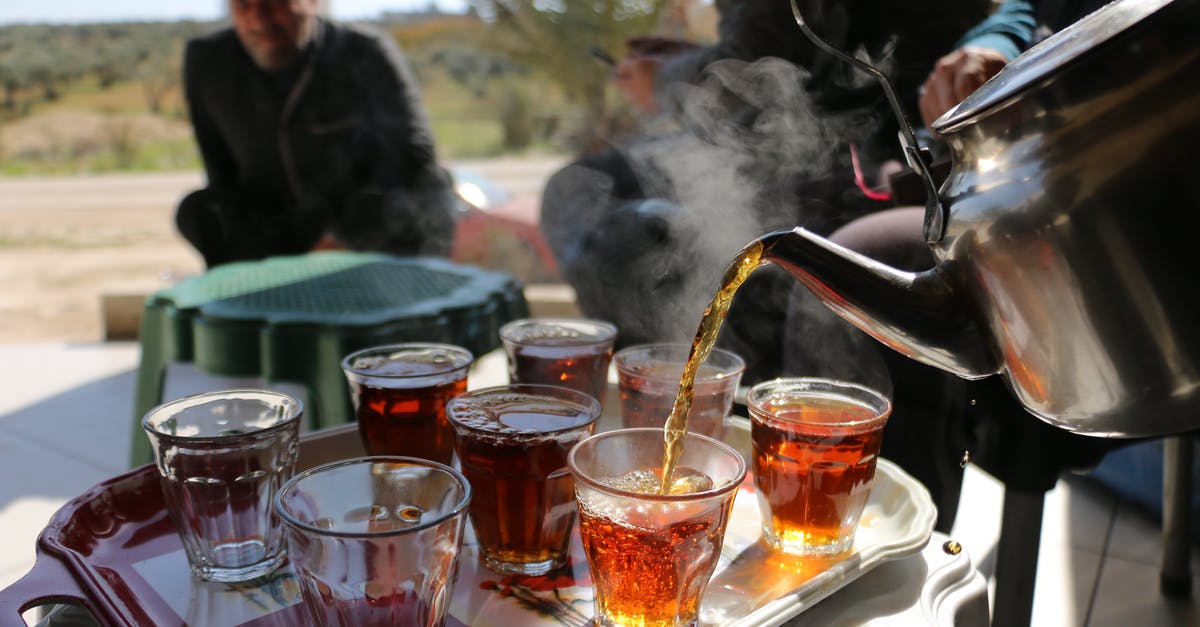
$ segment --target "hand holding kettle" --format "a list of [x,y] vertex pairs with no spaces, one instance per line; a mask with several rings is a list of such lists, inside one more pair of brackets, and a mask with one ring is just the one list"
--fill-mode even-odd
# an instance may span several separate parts
[[[1000,373],[1024,408],[1052,424],[1074,432],[1111,437],[1160,436],[1200,428],[1200,289],[1193,277],[1199,267],[1190,233],[1166,216],[1200,212],[1200,193],[1185,183],[1195,176],[1200,138],[1200,43],[1192,27],[1200,17],[1200,0],[1116,0],[1015,58],[989,82],[939,118],[933,126],[951,150],[953,166],[943,186],[935,188],[907,124],[906,154],[930,191],[923,230],[936,266],[922,273],[904,272],[845,249],[802,228],[768,234],[759,240],[766,259],[786,269],[837,313],[889,347],[922,362],[972,380]],[[793,3],[801,30],[821,47],[831,48],[809,29]],[[848,64],[862,62],[833,49]],[[894,91],[882,81],[895,109]]]

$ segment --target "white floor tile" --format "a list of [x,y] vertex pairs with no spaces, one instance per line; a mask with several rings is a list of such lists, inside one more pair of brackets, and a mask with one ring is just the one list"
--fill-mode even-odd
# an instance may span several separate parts
[[127,469],[132,425],[133,392],[136,375],[131,369],[121,373],[102,376],[15,410],[0,417],[0,433],[9,433],[61,454],[107,470],[112,475]]
[[24,407],[51,398],[58,394],[87,383],[136,368],[139,355],[138,344],[130,342],[117,343],[8,345],[3,347],[3,357],[0,361],[0,417]]
[[1099,553],[1076,550],[1063,546],[1043,543],[1040,548],[1032,613],[1030,623],[1032,627],[1059,627],[1077,625],[1084,625],[1091,599],[1094,585],[1099,573],[1102,557]]
[[[67,501],[77,496],[87,489],[112,475],[110,471],[55,452],[16,436],[0,433],[0,476],[5,479],[0,485],[0,571],[15,580],[33,565],[35,540],[53,513]],[[0,581],[4,586],[12,581]]]
[[1113,511],[1116,506],[1115,499],[1108,493],[1079,479],[1068,476],[1056,484],[1055,488],[1047,492],[1044,504],[1042,532],[1042,546],[1052,545],[1103,554],[1109,533]]
[[[1144,563],[1124,560],[1110,556],[1105,559],[1095,601],[1087,627],[1179,627],[1200,625],[1200,607],[1195,599],[1174,600],[1163,597],[1159,590],[1159,568]],[[1194,577],[1193,596],[1200,593],[1200,577]]]
[[[1158,567],[1162,560],[1163,542],[1161,523],[1140,510],[1126,504],[1118,505],[1118,514],[1108,555],[1123,560]],[[1195,573],[1200,574],[1200,549],[1194,541],[1192,547],[1192,568]]]

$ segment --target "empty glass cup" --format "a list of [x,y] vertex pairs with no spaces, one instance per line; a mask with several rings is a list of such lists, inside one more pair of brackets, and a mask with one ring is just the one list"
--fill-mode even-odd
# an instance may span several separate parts
[[348,626],[397,625],[429,627],[443,624],[448,610],[472,492],[464,476],[449,466],[424,459],[380,456],[349,459],[318,466],[296,475],[276,494],[275,506],[285,524],[291,562],[299,580],[304,601],[316,626]]
[[142,423],[153,449],[168,513],[179,533],[193,573],[203,579],[222,582],[237,582],[255,578],[273,571],[284,560],[284,543],[278,518],[272,513],[270,497],[292,475],[297,457],[301,403],[288,395],[264,390],[229,390],[200,394],[165,403],[147,413]]

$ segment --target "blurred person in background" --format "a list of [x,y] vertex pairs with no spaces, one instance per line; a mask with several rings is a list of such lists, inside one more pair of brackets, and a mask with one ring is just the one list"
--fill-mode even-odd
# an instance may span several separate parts
[[419,88],[404,56],[389,37],[350,25],[336,24],[321,17],[322,0],[229,0],[231,27],[188,41],[184,62],[184,87],[192,124],[207,176],[207,186],[183,198],[175,219],[180,233],[200,252],[209,268],[228,262],[328,248],[380,251],[396,254],[448,255],[454,228],[454,196],[450,175],[437,164],[432,132],[421,103]]
[[[643,112],[652,133],[617,143],[604,152],[581,157],[552,176],[543,193],[541,227],[586,315],[616,323],[621,345],[653,341],[689,341],[725,267],[742,246],[768,231],[800,225],[823,234],[860,216],[892,205],[856,173],[876,171],[882,162],[899,157],[895,119],[875,81],[814,46],[798,29],[787,0],[717,0],[718,40],[709,46],[649,37],[630,40],[627,55],[614,67],[613,80],[634,107]],[[896,81],[910,111],[916,114],[916,90],[935,61],[950,50],[961,35],[989,14],[990,0],[927,0],[854,2],[804,0],[805,19],[836,46],[872,59]],[[782,334],[791,279],[771,269],[758,272],[738,294],[719,343],[746,359],[749,384],[782,372]]]

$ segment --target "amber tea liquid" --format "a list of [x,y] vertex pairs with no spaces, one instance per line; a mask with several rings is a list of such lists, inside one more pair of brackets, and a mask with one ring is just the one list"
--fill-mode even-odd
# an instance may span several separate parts
[[741,250],[727,269],[721,286],[704,313],[692,345],[668,419],[664,427],[664,451],[660,492],[666,493],[672,481],[675,467],[681,455],[682,444],[688,429],[688,419],[693,401],[695,378],[699,368],[711,352],[722,324],[727,315],[736,291],[755,269],[763,265],[764,241],[760,238]]
[[511,383],[553,385],[572,389],[589,395],[603,402],[607,385],[607,372],[612,357],[617,329],[612,324],[598,320],[570,318],[527,318],[510,322],[501,327],[499,332],[506,354]]
[[458,453],[462,472],[474,489],[469,511],[485,566],[497,572],[530,575],[542,575],[564,564],[571,530],[575,520],[574,484],[566,460],[571,447],[592,433],[599,411],[598,403],[580,393],[533,385],[519,385],[477,391],[453,402],[449,410],[458,434]]
[[372,455],[397,455],[423,458],[447,464],[451,463],[454,447],[453,433],[445,415],[445,406],[452,398],[466,391],[466,380],[462,379],[420,388],[404,389],[385,388],[362,385],[358,391],[360,399],[357,416],[365,449]]
[[723,507],[715,506],[704,514],[654,530],[634,526],[582,509],[580,515],[581,535],[596,586],[608,591],[597,598],[598,610],[617,624],[674,627],[677,616],[694,616],[698,614],[702,594],[719,558],[727,513]]
[[750,429],[754,452],[753,475],[763,522],[764,537],[770,545],[785,552],[808,554],[836,554],[849,549],[873,482],[886,414],[848,398],[833,395],[781,396],[768,398],[756,413]]
[[603,401],[607,384],[607,373],[612,354],[612,347],[586,347],[582,353],[580,347],[568,344],[560,345],[542,345],[520,346],[512,348],[512,361],[510,378],[513,382],[556,385],[578,390]]
[[453,458],[455,441],[454,431],[446,416],[446,403],[467,390],[467,369],[473,359],[467,351],[452,346],[448,349],[416,347],[414,348],[347,358],[346,370],[364,449],[371,455],[394,455],[415,457],[450,464]]

